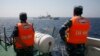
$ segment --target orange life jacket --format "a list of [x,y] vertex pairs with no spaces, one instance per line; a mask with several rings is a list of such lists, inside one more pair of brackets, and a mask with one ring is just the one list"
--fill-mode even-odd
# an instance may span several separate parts
[[34,34],[35,34],[32,24],[24,23],[19,23],[17,24],[18,28],[18,37],[16,37],[15,47],[18,48],[23,48],[31,46],[35,45],[34,44]]
[[78,17],[74,17],[70,20],[72,20],[72,26],[67,30],[66,31],[67,33],[66,42],[74,44],[82,44],[86,43],[89,30],[90,26],[90,24],[88,20],[82,17],[80,17],[76,16]]

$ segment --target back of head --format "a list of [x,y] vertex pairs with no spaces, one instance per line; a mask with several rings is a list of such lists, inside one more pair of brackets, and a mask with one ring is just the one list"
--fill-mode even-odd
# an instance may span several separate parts
[[22,22],[26,22],[27,18],[27,14],[25,12],[21,12],[23,13],[20,13],[19,17],[20,16],[21,23]]
[[74,8],[74,17],[76,15],[77,16],[81,16],[83,12],[83,7],[81,6],[77,6],[75,7]]

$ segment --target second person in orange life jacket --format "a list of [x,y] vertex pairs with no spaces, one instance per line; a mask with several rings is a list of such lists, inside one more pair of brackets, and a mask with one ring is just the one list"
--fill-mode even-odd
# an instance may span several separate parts
[[33,56],[33,52],[34,40],[34,36],[35,32],[32,24],[28,23],[27,20],[27,14],[25,13],[21,13],[20,16],[20,22],[16,24],[16,25],[13,32],[12,37],[13,37],[14,49],[16,53],[16,56]]
[[90,26],[90,24],[89,20],[81,16],[83,12],[83,7],[82,6],[78,6],[74,8],[74,15],[68,22],[64,24],[62,28],[61,28],[59,32],[62,40],[65,42],[67,47],[66,46],[67,53],[68,51],[69,56],[84,56],[85,48],[85,43],[87,42],[87,38]]

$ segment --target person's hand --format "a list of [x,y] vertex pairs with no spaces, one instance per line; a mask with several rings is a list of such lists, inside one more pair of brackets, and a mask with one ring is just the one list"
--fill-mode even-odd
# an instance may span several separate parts
[[6,43],[7,46],[12,46],[12,43]]

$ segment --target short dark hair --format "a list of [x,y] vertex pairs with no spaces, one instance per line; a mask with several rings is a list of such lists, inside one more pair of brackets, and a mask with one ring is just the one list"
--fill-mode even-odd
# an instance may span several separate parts
[[81,15],[83,12],[83,6],[78,6],[74,7],[74,15]]
[[23,13],[20,13],[20,20],[22,21],[26,21],[27,19],[27,14],[25,12],[21,12]]

